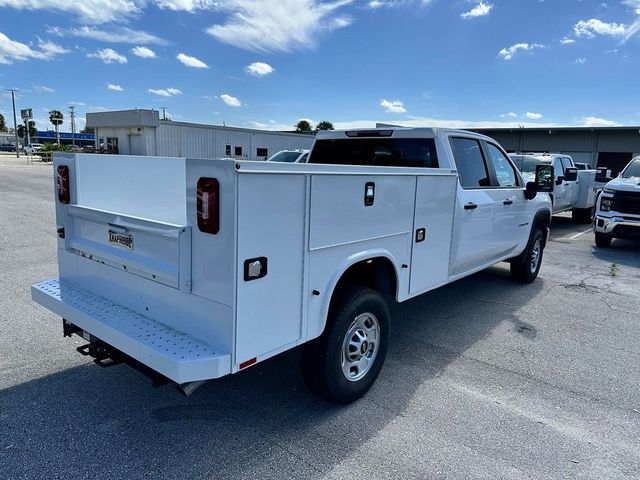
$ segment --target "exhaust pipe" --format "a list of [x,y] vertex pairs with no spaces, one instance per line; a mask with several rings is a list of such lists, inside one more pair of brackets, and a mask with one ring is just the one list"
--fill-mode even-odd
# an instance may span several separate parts
[[199,381],[188,382],[181,384],[176,384],[177,389],[183,396],[188,397],[206,382],[206,380],[197,380]]

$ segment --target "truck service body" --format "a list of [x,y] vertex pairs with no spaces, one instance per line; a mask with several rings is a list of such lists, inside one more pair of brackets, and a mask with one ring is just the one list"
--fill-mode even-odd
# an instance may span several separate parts
[[535,192],[552,190],[552,169],[536,184],[526,184],[498,143],[486,137],[463,131],[434,129],[319,132],[308,164],[103,155],[57,154],[54,160],[59,277],[32,286],[33,299],[63,318],[65,335],[79,334],[91,342],[79,350],[102,361],[106,358],[132,360],[178,384],[188,393],[199,382],[233,373],[303,343],[303,370],[307,382],[323,395],[340,402],[351,402],[366,392],[380,371],[388,343],[388,300],[403,301],[503,261],[510,261],[514,279],[530,282],[538,275],[551,214],[549,195]]

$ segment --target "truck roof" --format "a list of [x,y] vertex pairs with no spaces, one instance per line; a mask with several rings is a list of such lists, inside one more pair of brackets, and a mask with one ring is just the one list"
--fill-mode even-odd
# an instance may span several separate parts
[[408,127],[381,127],[377,128],[353,129],[332,130],[327,130],[319,131],[316,136],[316,140],[355,138],[382,137],[405,138],[434,138],[445,133],[457,133],[461,135],[478,138],[489,139],[487,136],[466,130],[439,128],[441,127],[420,127],[416,128]]

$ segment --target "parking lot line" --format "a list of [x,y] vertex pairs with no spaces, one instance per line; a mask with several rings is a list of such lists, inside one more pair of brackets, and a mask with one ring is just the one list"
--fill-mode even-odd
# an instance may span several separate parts
[[580,233],[578,233],[570,237],[569,236],[569,240],[574,240],[587,233],[593,232],[593,229],[591,228],[587,230]]

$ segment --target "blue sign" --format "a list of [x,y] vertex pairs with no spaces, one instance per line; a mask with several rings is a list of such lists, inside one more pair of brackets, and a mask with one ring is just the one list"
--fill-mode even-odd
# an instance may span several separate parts
[[[59,132],[60,139],[71,140],[74,138],[77,140],[95,140],[95,134],[91,133],[75,133],[73,136],[72,133],[66,132]],[[56,139],[56,135],[54,131],[38,131],[35,137],[39,139]]]

